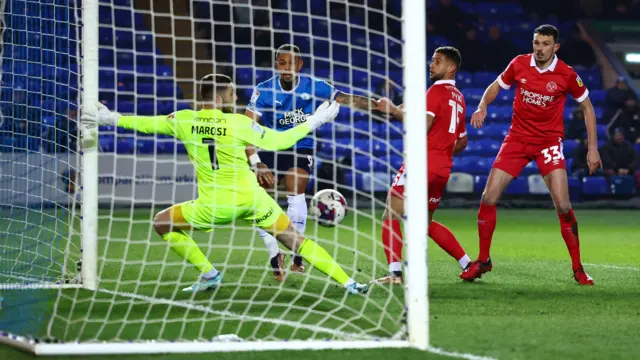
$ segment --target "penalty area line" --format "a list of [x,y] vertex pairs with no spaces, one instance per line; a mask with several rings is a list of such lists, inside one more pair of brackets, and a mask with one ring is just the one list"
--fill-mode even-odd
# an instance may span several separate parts
[[439,348],[430,346],[426,351],[438,355],[461,358],[469,360],[498,360],[495,358],[489,357],[476,355],[468,353],[463,353],[447,351]]
[[138,294],[117,291],[101,288],[97,291],[104,293],[148,302],[154,304],[159,304],[185,308],[191,310],[222,316],[228,317],[240,320],[261,322],[307,330],[314,332],[327,334],[346,339],[361,340],[376,340],[376,338],[368,335],[350,333],[337,330],[330,329],[315,325],[303,324],[292,321],[254,316],[243,315],[227,311],[215,310],[203,305],[193,304],[182,301],[178,301],[160,298],[156,298]]
[[622,266],[612,265],[600,264],[584,263],[584,265],[588,266],[605,268],[612,269],[621,270],[636,271],[640,271],[640,268],[628,266]]

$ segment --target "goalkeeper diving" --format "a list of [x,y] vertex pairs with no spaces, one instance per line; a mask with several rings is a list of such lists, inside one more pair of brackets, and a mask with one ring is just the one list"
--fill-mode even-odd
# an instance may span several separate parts
[[116,126],[145,133],[171,135],[183,142],[191,162],[195,166],[199,198],[172,206],[158,213],[153,220],[154,229],[170,246],[173,251],[194,266],[201,274],[197,282],[183,291],[198,292],[216,288],[222,283],[223,276],[211,263],[188,234],[192,230],[210,231],[215,226],[230,223],[237,219],[242,219],[253,223],[272,234],[287,248],[299,254],[307,261],[345,287],[350,294],[368,293],[368,286],[356,283],[324,249],[313,241],[305,238],[292,225],[290,220],[277,203],[258,183],[254,173],[249,166],[245,151],[247,144],[271,151],[287,149],[323,124],[332,121],[338,113],[339,105],[335,102],[322,104],[305,123],[283,132],[278,132],[264,127],[244,115],[234,113],[237,98],[233,82],[227,75],[211,74],[201,79],[200,90],[202,105],[200,111],[182,110],[166,116],[127,116],[111,111],[99,102],[95,110],[82,114],[83,125],[103,125]]

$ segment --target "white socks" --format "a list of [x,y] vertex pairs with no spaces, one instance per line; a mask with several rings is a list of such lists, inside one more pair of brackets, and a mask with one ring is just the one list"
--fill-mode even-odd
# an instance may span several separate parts
[[280,250],[276,238],[261,228],[257,228],[257,230],[260,236],[263,240],[265,245],[268,250],[270,259],[278,255]]
[[458,260],[458,261],[460,265],[463,270],[466,269],[466,268],[471,261],[468,255],[466,253],[463,257]]
[[214,267],[209,271],[203,274],[202,277],[206,279],[212,279],[218,275],[219,273],[219,271]]
[[301,234],[305,234],[308,209],[305,194],[298,194],[300,195],[287,196],[288,202],[287,214],[291,221],[293,225]]
[[[288,203],[287,214],[291,221],[294,228],[304,235],[306,228],[306,223],[308,211],[305,194],[300,194],[298,195],[288,196]],[[257,228],[258,232],[269,252],[269,257],[272,258],[278,254],[280,250],[278,246],[277,241],[273,236],[261,228]]]
[[389,272],[401,272],[402,270],[402,263],[400,262],[393,262],[389,264]]

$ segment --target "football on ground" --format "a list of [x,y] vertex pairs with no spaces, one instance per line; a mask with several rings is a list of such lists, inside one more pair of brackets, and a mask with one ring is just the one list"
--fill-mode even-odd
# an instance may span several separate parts
[[313,196],[310,206],[310,210],[309,212],[316,222],[323,226],[332,227],[338,225],[344,220],[347,212],[347,203],[345,197],[338,191],[330,189],[326,189],[318,192]]

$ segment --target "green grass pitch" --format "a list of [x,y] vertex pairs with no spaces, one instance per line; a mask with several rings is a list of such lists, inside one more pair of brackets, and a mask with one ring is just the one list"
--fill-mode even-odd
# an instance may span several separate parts
[[[448,351],[505,359],[627,359],[639,357],[640,344],[640,213],[636,211],[577,210],[583,261],[587,271],[596,281],[596,287],[580,287],[572,280],[568,253],[560,235],[557,215],[551,210],[525,210],[499,209],[492,251],[494,270],[476,283],[462,283],[457,277],[460,271],[458,265],[433,243],[429,242],[429,293],[431,344]],[[101,313],[110,312],[106,322],[88,324],[82,331],[56,321],[54,328],[66,331],[68,335],[92,333],[99,337],[151,337],[160,335],[165,338],[207,335],[209,325],[216,334],[220,329],[233,331],[245,336],[280,336],[288,330],[266,325],[247,322],[221,321],[217,316],[200,314],[166,306],[151,306],[143,301],[116,301],[111,305],[106,301],[91,305],[89,294],[80,291],[75,305],[69,300],[59,304],[74,317],[83,312],[93,319],[99,319]],[[261,284],[263,289],[254,300],[266,302],[259,306],[248,303],[256,288],[234,286],[241,268],[224,269],[226,285],[212,295],[217,299],[195,298],[203,303],[253,315],[294,320],[302,312],[265,305],[278,286],[258,266],[264,266],[265,252],[250,252],[248,245],[263,249],[260,238],[251,240],[251,231],[233,233],[238,249],[216,252],[216,246],[230,237],[229,229],[223,229],[210,234],[197,234],[196,241],[212,245],[210,255],[215,263],[222,263],[228,258],[234,263],[255,265],[255,270],[246,271],[245,280]],[[122,263],[115,260],[104,265],[105,288],[113,288],[120,282],[119,291],[135,291],[142,294],[171,298],[176,287],[174,280],[186,285],[196,274],[186,270],[182,276],[168,267],[163,269],[164,249],[149,246],[143,241],[129,243],[101,241],[101,248],[112,260],[126,258],[128,263],[121,273]],[[380,335],[395,327],[392,317],[387,317],[370,302],[388,298],[388,289],[374,289],[368,302],[363,298],[344,298],[343,290],[319,281],[303,281],[303,277],[291,277],[277,299],[278,303],[290,302],[299,307],[311,306],[320,312],[333,310],[336,304],[344,301],[350,308],[337,310],[339,316],[350,316],[350,310],[365,311],[378,322],[377,327],[366,321],[354,322],[356,326]],[[317,352],[244,353],[189,355],[192,359],[331,359],[443,359],[447,357],[410,350],[380,350]],[[100,223],[101,235],[115,238],[154,239],[150,225],[142,220],[151,218],[152,210],[141,209],[134,212],[135,226],[129,226],[129,212],[117,210],[112,220],[105,218]],[[371,236],[379,237],[379,227],[375,227],[368,216],[350,216],[344,224],[355,224],[356,231],[340,231],[338,239],[344,246],[357,247],[360,253],[375,256],[380,264],[385,262],[380,244],[372,245]],[[443,210],[436,212],[436,219],[450,227],[473,259],[477,254],[477,232],[474,210]],[[363,257],[355,258],[350,251],[327,244],[348,269],[361,269],[355,274],[358,280],[365,281],[383,274],[384,268]],[[166,318],[180,320],[186,316],[194,321],[182,328],[181,323],[151,326],[137,320]],[[0,359],[27,359],[31,356],[0,345]],[[183,355],[165,356],[121,356],[116,359],[184,359]],[[318,304],[315,298],[295,296],[302,290],[307,293],[325,292],[326,302]],[[333,239],[335,230],[319,228],[318,236]],[[126,314],[130,324],[118,323],[118,314]],[[399,304],[390,302],[388,312],[399,312]],[[140,253],[155,261],[143,266]],[[323,324],[329,328],[339,323],[333,318]],[[310,316],[306,321],[313,323],[322,320],[320,316]],[[188,296],[177,293],[175,300],[188,300]],[[309,332],[299,331],[294,337],[307,337]],[[102,293],[103,299],[123,300]],[[393,293],[399,298],[403,290],[393,289]]]

